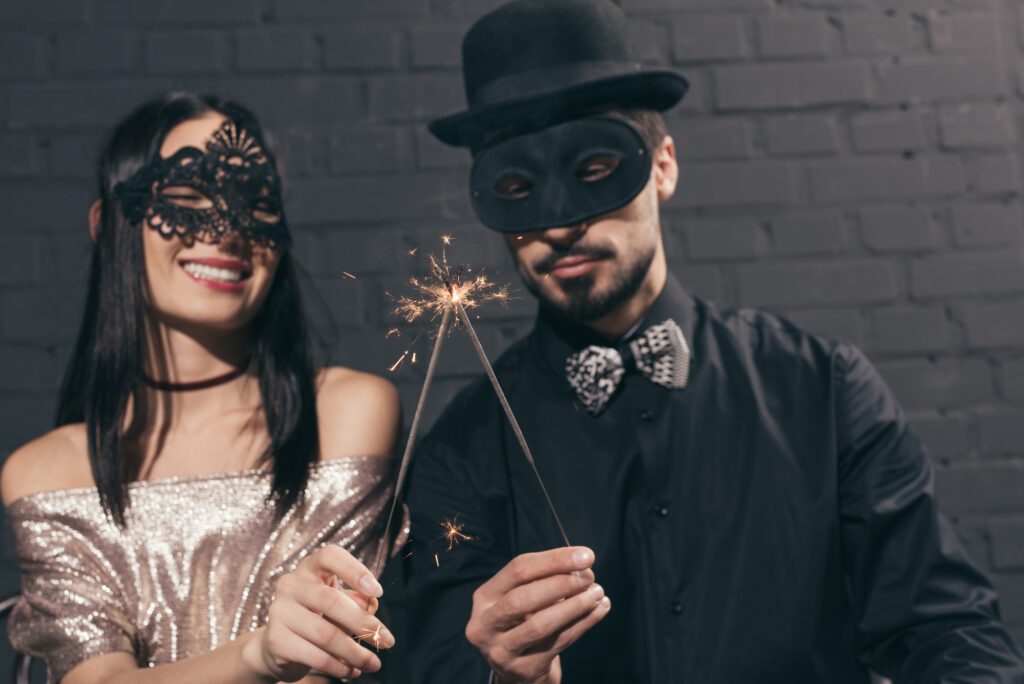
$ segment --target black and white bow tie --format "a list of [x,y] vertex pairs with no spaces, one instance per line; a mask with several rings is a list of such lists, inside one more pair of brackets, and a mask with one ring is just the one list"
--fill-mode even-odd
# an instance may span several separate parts
[[616,348],[591,345],[571,355],[566,361],[566,371],[569,382],[588,411],[593,415],[600,414],[613,396],[626,372],[635,369],[653,382],[668,388],[681,388],[685,386],[688,378],[691,352],[680,328],[673,320],[669,319],[660,324],[649,327],[626,345]]

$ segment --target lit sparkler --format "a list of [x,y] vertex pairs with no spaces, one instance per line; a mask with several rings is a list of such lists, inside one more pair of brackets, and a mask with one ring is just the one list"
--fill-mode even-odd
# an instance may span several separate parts
[[[447,334],[453,311],[463,323],[528,462],[536,476],[566,546],[571,545],[540,475],[525,439],[489,362],[466,311],[488,301],[507,303],[510,297],[508,285],[496,285],[482,273],[467,278],[469,270],[460,266],[453,275],[443,247],[441,260],[430,254],[431,278],[427,280],[411,278],[410,283],[419,296],[402,296],[397,299],[394,314],[403,317],[410,323],[428,314],[432,321],[440,314],[441,320],[401,462],[385,530],[389,530],[405,478],[427,394],[434,375],[442,341]],[[458,541],[471,538],[461,533],[462,525],[450,528],[449,549]],[[378,575],[382,567],[387,538],[381,540],[374,569]],[[389,370],[393,370],[400,365],[411,351],[407,349]],[[453,238],[445,234],[441,239],[444,246],[451,245]],[[435,563],[440,565],[436,555]]]

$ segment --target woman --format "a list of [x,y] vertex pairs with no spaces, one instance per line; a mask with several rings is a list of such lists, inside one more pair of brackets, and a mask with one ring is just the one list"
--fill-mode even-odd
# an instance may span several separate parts
[[62,389],[56,429],[11,454],[3,469],[0,487],[14,533],[24,593],[8,624],[15,648],[47,659],[50,681],[72,684],[135,682],[220,682],[325,681],[319,673],[345,678],[381,667],[372,646],[391,647],[394,638],[373,614],[382,588],[363,563],[376,556],[389,496],[390,454],[399,424],[399,402],[393,386],[383,379],[344,368],[312,370],[274,159],[251,112],[215,98],[178,94],[144,104],[115,129],[100,161],[100,196],[88,215],[94,247],[84,320]]

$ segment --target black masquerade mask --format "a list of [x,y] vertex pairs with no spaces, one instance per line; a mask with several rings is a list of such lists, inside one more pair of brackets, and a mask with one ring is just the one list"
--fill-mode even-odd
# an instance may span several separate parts
[[554,125],[537,132],[516,136],[487,147],[476,156],[471,173],[470,185],[473,208],[479,219],[489,228],[503,232],[522,232],[574,225],[624,206],[639,194],[649,180],[651,165],[650,154],[640,133],[626,120],[609,116],[590,116]]
[[157,156],[114,189],[114,195],[120,200],[124,217],[133,224],[143,222],[166,237],[176,235],[186,240],[216,241],[233,231],[280,252],[289,248],[290,240],[282,209],[280,180],[258,139],[229,119],[207,141],[205,151],[189,146],[184,147],[168,158]]

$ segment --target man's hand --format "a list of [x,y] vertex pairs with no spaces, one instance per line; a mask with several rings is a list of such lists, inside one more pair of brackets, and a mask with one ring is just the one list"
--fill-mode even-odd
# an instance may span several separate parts
[[465,631],[466,637],[482,654],[493,670],[499,684],[558,684],[562,678],[558,654],[575,641],[608,613],[611,604],[600,585],[594,583],[593,552],[586,547],[570,547],[517,556],[493,577],[474,592],[472,614]]

